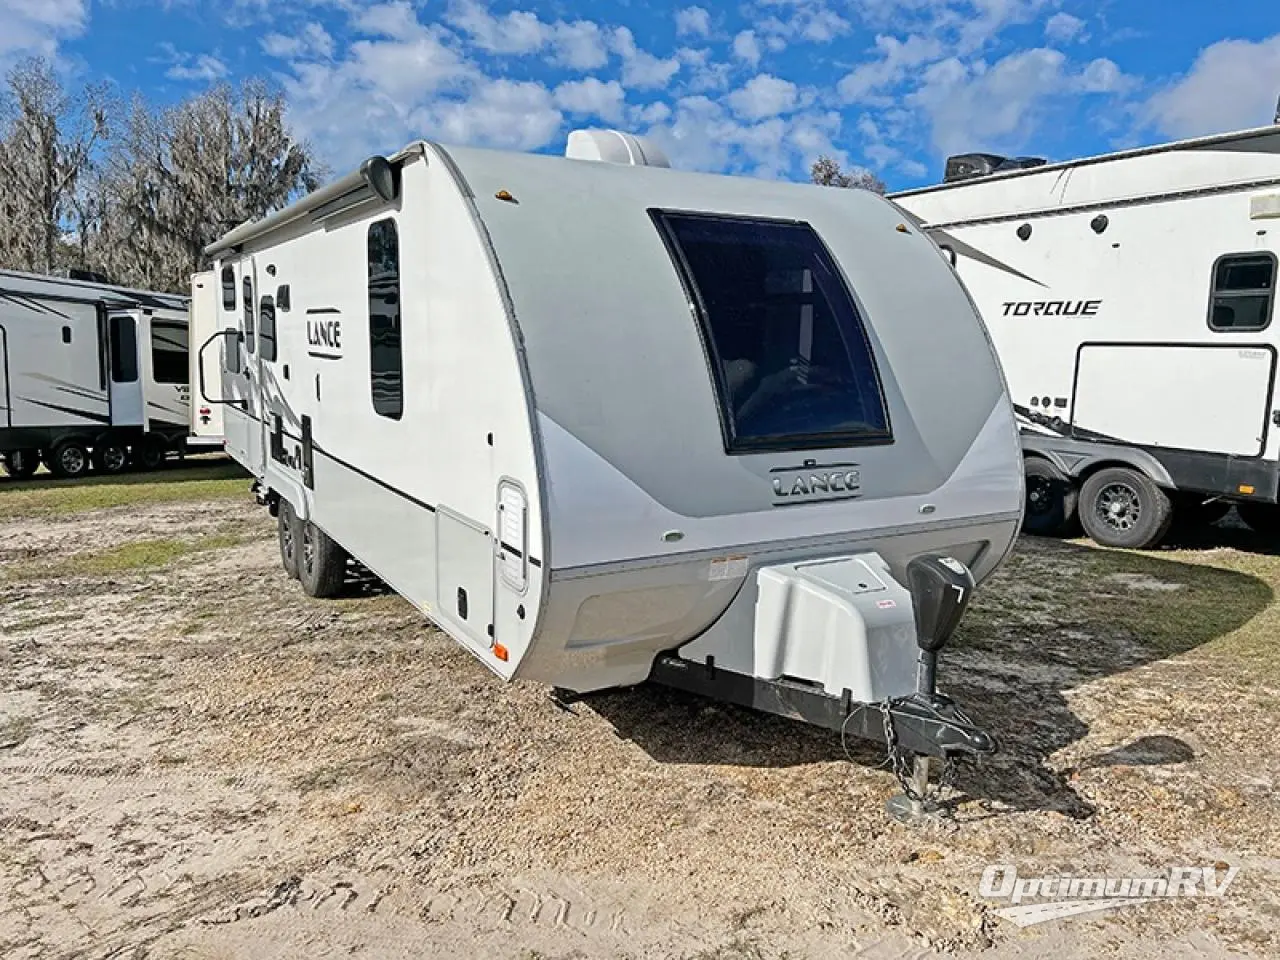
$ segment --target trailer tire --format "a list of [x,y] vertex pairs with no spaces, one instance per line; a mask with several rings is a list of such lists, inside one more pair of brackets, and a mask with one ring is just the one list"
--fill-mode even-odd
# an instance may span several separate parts
[[287,500],[280,499],[277,508],[278,537],[282,566],[287,575],[293,579],[300,579],[298,553],[301,536],[301,526],[294,510]]
[[145,438],[132,448],[132,463],[138,468],[144,471],[152,471],[160,469],[165,459],[165,448],[162,443],[151,438]]
[[1235,505],[1240,518],[1250,529],[1259,534],[1270,537],[1280,536],[1280,505],[1256,502],[1240,502]]
[[1026,508],[1024,514],[1023,531],[1038,536],[1058,536],[1068,533],[1077,521],[1077,510],[1079,490],[1070,477],[1061,471],[1052,462],[1040,457],[1028,457],[1024,462],[1024,472],[1026,484]]
[[31,449],[22,449],[8,452],[3,455],[3,462],[5,470],[8,476],[16,480],[27,479],[34,475],[40,464],[38,451]]
[[1158,544],[1168,532],[1173,518],[1172,503],[1167,493],[1141,471],[1125,467],[1104,468],[1091,475],[1085,482],[1081,490],[1080,518],[1086,535],[1102,546],[1132,549],[1148,549]]
[[113,440],[104,440],[95,444],[92,459],[94,467],[98,472],[106,474],[117,474],[126,471],[130,465],[130,458],[128,449],[123,443]]
[[60,478],[75,478],[87,475],[91,465],[91,458],[87,445],[79,440],[69,439],[57,442],[48,458],[47,466],[54,475]]
[[299,525],[301,533],[298,556],[299,580],[306,594],[316,598],[329,598],[337,596],[343,588],[345,581],[347,554],[337,543],[310,521],[302,521]]

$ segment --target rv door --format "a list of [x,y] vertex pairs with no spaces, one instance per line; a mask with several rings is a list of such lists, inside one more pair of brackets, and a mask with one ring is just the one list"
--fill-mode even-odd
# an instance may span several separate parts
[[143,384],[147,432],[160,429],[170,433],[176,428],[190,428],[190,393],[188,363],[188,318],[178,311],[162,311],[144,317],[143,325],[146,333],[142,352]]
[[225,450],[243,466],[250,467],[257,461],[250,459],[250,440],[257,428],[256,413],[253,398],[249,349],[254,334],[253,319],[253,280],[251,263],[246,262],[239,264],[223,264],[220,273],[219,314],[222,328],[231,332],[222,341],[222,396],[227,401],[223,409]]
[[113,312],[108,315],[109,394],[110,398],[111,424],[115,426],[141,426],[144,422],[143,394],[139,373],[140,366],[138,316],[136,312]]

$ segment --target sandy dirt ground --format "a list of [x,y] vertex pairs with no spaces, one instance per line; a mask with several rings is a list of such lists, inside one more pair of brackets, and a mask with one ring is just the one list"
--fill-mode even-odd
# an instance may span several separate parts
[[[5,960],[69,958],[679,958],[714,960],[793,958],[1272,957],[1280,955],[1280,804],[1276,801],[1278,681],[1214,649],[1216,637],[1273,612],[1271,587],[1258,577],[1199,568],[1162,559],[1099,569],[1096,550],[1030,540],[975,605],[962,646],[943,655],[946,686],[1005,741],[1001,756],[960,770],[950,821],[921,830],[894,824],[881,811],[896,786],[871,745],[846,758],[836,735],[659,689],[619,691],[562,707],[540,685],[504,685],[398,598],[369,585],[338,601],[311,601],[279,570],[272,519],[246,499],[149,505],[0,523],[0,951]],[[1014,863],[1021,874],[1154,875],[1171,866],[1222,863],[1240,868],[1226,897],[1157,903],[1021,929],[996,916],[977,890],[986,864]],[[1171,628],[1174,644],[1154,645],[1107,612],[1133,602],[1176,612],[1180,591],[1220,591],[1227,621]],[[163,565],[85,574],[82,560],[154,538],[179,538],[187,552]],[[1092,613],[1063,600],[1072,590],[1100,592],[1111,605]]]

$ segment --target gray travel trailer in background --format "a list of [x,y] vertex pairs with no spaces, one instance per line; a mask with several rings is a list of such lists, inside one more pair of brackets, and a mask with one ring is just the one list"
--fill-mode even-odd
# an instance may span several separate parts
[[93,469],[113,474],[131,467],[155,468],[168,452],[183,450],[188,430],[189,379],[188,375],[187,298],[72,279],[0,271],[0,455],[10,477],[29,477],[42,461],[56,476],[74,477]]
[[359,560],[502,678],[527,677],[577,694],[654,681],[884,741],[887,711],[900,745],[923,756],[992,751],[996,744],[935,689],[935,662],[971,593],[1006,557],[1020,524],[1024,491],[1013,409],[983,324],[941,251],[891,204],[872,193],[667,170],[652,145],[612,131],[576,132],[564,158],[411,143],[260,222],[240,227],[210,247],[221,327],[199,350],[220,359],[220,378],[199,384],[203,402],[222,403],[226,450],[256,475],[260,499],[277,512],[282,562],[312,596],[340,590],[348,555]]

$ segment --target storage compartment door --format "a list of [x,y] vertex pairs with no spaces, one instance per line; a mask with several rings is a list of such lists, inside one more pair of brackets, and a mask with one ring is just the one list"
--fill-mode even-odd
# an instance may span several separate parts
[[1271,404],[1271,387],[1276,358],[1275,349],[1264,345],[1214,345],[1086,344],[1079,350],[1072,422],[1078,437],[1108,439],[1132,444],[1246,457],[1258,457],[1263,451]]
[[454,624],[467,638],[487,649],[492,643],[494,603],[494,550],[491,532],[484,527],[442,507],[437,510],[437,606],[441,615]]

